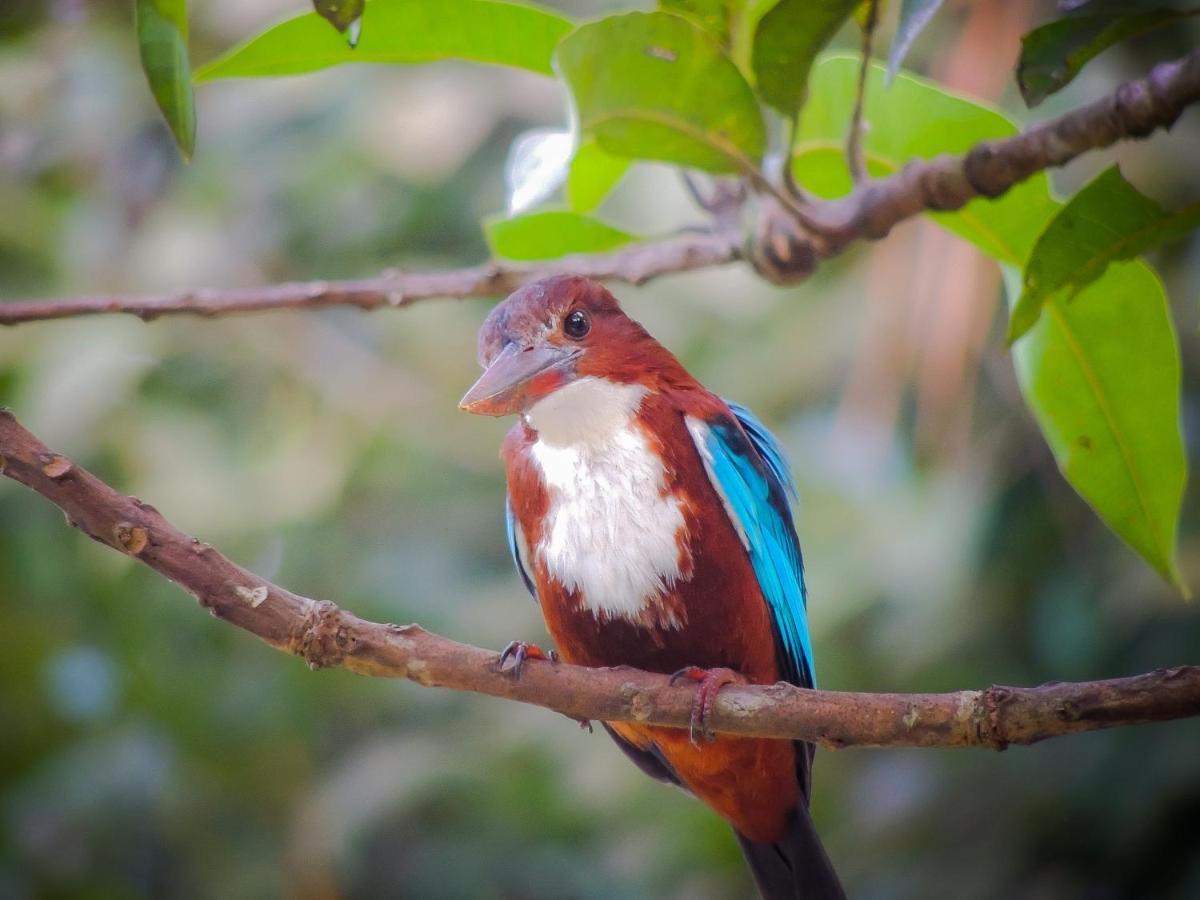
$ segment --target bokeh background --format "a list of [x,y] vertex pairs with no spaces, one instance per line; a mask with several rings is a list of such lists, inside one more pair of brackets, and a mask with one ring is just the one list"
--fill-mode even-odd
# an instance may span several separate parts
[[[205,615],[174,586],[71,530],[43,499],[0,479],[0,897],[748,898],[752,890],[729,830],[693,800],[641,777],[607,741],[546,710],[331,671],[317,673]],[[829,688],[922,691],[1112,676],[1200,660],[1200,608],[1178,597],[1108,531],[1063,482],[1019,397],[1003,343],[998,274],[973,249],[923,223],[908,223],[881,245],[858,248],[794,290],[771,289],[740,269],[699,273],[618,290],[628,307],[708,385],[755,408],[780,435],[796,469],[821,683]],[[265,577],[381,621],[412,622],[495,649],[514,638],[545,639],[539,616],[510,567],[503,537],[500,438],[507,424],[459,414],[455,402],[475,375],[474,336],[488,303],[437,301],[395,313],[345,310],[213,320],[90,319],[26,325],[0,333],[0,400],[44,439]],[[475,263],[486,255],[477,220],[504,207],[502,165],[512,139],[528,128],[563,123],[563,97],[548,78],[463,64],[349,67],[294,79],[204,85],[196,161],[181,165],[140,76],[128,2],[5,0],[0,6],[0,298],[253,284]],[[852,750],[818,755],[814,808],[821,831],[854,897],[1200,897],[1200,720],[1074,737],[1007,752]],[[1026,118],[1011,77],[1020,33],[1054,13],[1051,3],[951,2],[917,47],[912,66]],[[1132,182],[1168,204],[1199,196],[1200,113],[1192,109],[1170,134],[1115,153]],[[1185,358],[1185,429],[1194,462],[1200,453],[1197,327],[1200,243],[1193,239],[1155,257],[1173,301]],[[670,172],[638,165],[602,213],[651,234],[701,220]],[[1038,114],[1061,111],[1196,45],[1197,31],[1179,27],[1111,51]],[[199,0],[193,4],[193,59],[200,61],[304,4],[301,0]],[[1194,484],[1185,503],[1180,562],[1200,587],[1200,535]],[[1054,176],[1068,193],[1115,157],[1100,153]],[[579,0],[566,8],[583,17],[608,6]]]

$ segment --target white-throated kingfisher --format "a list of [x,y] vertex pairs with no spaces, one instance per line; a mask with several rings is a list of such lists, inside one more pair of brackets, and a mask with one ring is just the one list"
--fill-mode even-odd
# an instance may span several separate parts
[[[626,665],[698,681],[692,732],[625,722],[605,724],[617,744],[643,771],[699,797],[733,826],[764,898],[840,898],[844,890],[817,837],[808,810],[812,746],[800,742],[707,735],[707,716],[718,689],[729,682],[814,684],[802,559],[788,500],[794,489],[779,444],[749,412],[707,391],[672,355],[627,315],[604,286],[580,277],[560,276],[526,285],[494,308],[479,332],[479,360],[485,371],[460,403],[470,413],[519,416],[501,448],[508,473],[508,542],[520,575],[537,600],[562,660],[588,666]],[[520,643],[520,654],[540,652]]]

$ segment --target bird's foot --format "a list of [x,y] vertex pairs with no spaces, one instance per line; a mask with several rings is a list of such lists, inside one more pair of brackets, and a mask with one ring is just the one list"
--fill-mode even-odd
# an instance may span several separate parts
[[721,687],[730,684],[746,684],[746,680],[742,675],[728,668],[720,668],[706,669],[689,665],[671,675],[670,684],[674,685],[681,680],[685,679],[697,682],[698,686],[692,706],[689,727],[689,736],[693,746],[699,746],[701,741],[710,742],[716,738],[710,723],[714,704]]
[[559,659],[557,652],[553,650],[543,651],[537,644],[516,640],[509,643],[500,653],[498,667],[501,672],[510,672],[514,678],[519,678],[524,665],[527,659],[539,659],[557,663]]

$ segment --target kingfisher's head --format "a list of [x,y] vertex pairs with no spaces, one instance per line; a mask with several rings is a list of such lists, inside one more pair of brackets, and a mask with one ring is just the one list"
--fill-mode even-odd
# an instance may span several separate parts
[[626,316],[616,299],[600,283],[578,276],[557,276],[527,284],[493,308],[479,332],[478,358],[485,371],[460,401],[460,408],[473,413],[496,416],[523,413],[540,400],[575,381],[589,376],[626,383],[638,380],[644,375],[646,353],[656,350],[670,357],[638,324]]

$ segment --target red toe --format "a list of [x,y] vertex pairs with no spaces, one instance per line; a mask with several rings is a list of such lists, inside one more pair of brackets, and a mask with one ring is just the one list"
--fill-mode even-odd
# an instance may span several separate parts
[[710,742],[716,738],[710,724],[714,705],[720,689],[725,685],[746,683],[746,679],[738,673],[730,669],[721,667],[709,669],[691,666],[679,670],[671,676],[670,683],[674,684],[684,678],[697,682],[698,686],[692,707],[689,725],[689,736],[692,743],[698,746],[701,740]]

